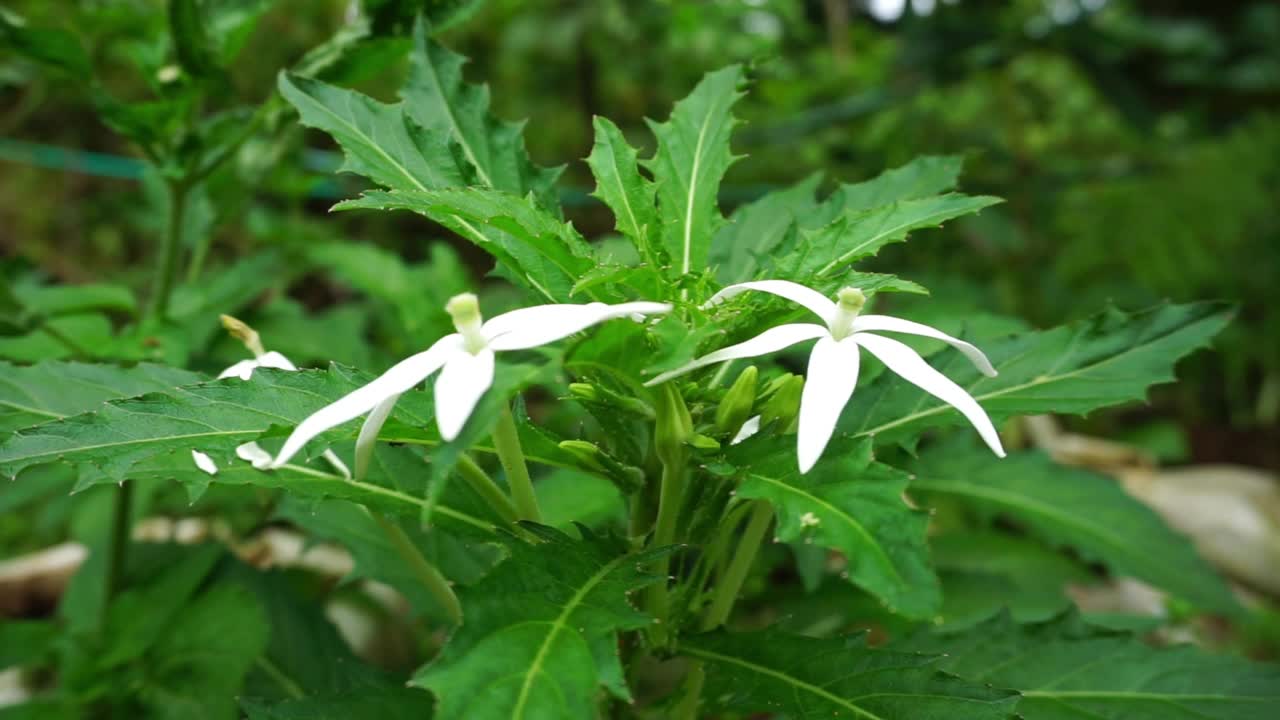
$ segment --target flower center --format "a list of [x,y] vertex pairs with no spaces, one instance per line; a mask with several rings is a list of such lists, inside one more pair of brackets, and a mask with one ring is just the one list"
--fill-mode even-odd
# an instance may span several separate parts
[[837,305],[835,313],[828,323],[832,337],[838,341],[848,337],[852,332],[852,324],[861,311],[866,301],[866,296],[857,288],[847,287],[840,290],[837,294]]
[[487,343],[481,331],[483,319],[479,309],[477,297],[469,292],[453,296],[446,305],[445,309],[449,313],[458,332],[462,335],[464,342],[464,348],[473,355],[478,353],[486,347]]

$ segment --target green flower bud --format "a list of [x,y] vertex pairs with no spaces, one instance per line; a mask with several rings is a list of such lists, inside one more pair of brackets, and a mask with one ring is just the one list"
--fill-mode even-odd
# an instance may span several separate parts
[[678,466],[683,464],[686,458],[686,443],[693,434],[693,426],[691,417],[683,398],[673,383],[665,383],[657,388],[658,404],[655,410],[656,415],[654,441],[656,453],[661,461],[668,466]]
[[588,383],[570,383],[568,387],[570,394],[577,399],[590,402],[601,402],[601,397],[599,391],[595,386]]
[[707,451],[715,451],[720,449],[720,443],[715,439],[705,435],[695,433],[690,436],[688,444],[698,450]]
[[717,429],[724,433],[732,435],[737,431],[750,415],[755,401],[758,375],[758,369],[754,366],[750,366],[743,370],[733,384],[725,394],[717,408],[715,420]]
[[593,443],[579,440],[567,440],[559,442],[559,447],[574,456],[584,468],[604,475],[625,494],[633,493],[644,485],[644,474],[640,469],[621,463]]

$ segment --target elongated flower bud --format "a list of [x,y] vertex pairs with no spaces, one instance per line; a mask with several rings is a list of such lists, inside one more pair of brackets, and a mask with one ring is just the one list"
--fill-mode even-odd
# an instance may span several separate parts
[[672,383],[666,383],[658,388],[658,405],[656,409],[655,433],[654,438],[656,454],[663,463],[669,466],[682,465],[686,458],[686,444],[693,434],[693,426],[690,414],[682,396]]
[[803,377],[795,375],[789,375],[777,382],[775,390],[764,404],[761,412],[762,424],[778,423],[778,428],[783,432],[789,432],[795,429],[797,422],[801,397],[805,381]]
[[716,415],[716,426],[719,431],[730,435],[736,432],[751,414],[756,397],[758,370],[755,366],[749,366],[741,372],[733,384],[725,394],[717,408]]
[[559,447],[575,457],[583,468],[605,475],[612,482],[625,494],[630,494],[641,488],[644,482],[643,472],[638,468],[623,464],[594,444],[586,441],[578,440],[568,440],[559,442]]
[[239,319],[226,314],[221,314],[220,319],[223,326],[231,336],[243,343],[255,357],[260,357],[266,352],[257,331]]

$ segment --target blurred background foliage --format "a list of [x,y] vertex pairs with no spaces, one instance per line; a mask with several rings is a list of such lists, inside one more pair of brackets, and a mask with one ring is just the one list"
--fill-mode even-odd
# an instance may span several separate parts
[[[934,289],[934,299],[894,299],[921,318],[932,304],[1048,325],[1090,314],[1109,302],[1131,309],[1161,302],[1223,297],[1239,302],[1240,314],[1213,354],[1200,354],[1181,370],[1182,383],[1159,391],[1154,406],[1088,420],[1089,430],[1144,444],[1166,460],[1235,461],[1280,468],[1274,437],[1280,420],[1280,224],[1280,6],[1268,1],[1122,0],[709,0],[698,2],[588,0],[220,0],[204,45],[174,47],[164,0],[10,0],[0,6],[0,272],[27,303],[54,285],[121,282],[146,290],[171,166],[138,158],[201,156],[227,133],[251,132],[191,195],[184,241],[209,258],[178,292],[174,317],[186,320],[181,360],[214,370],[244,355],[230,340],[218,340],[217,312],[241,310],[274,348],[305,364],[334,360],[374,367],[427,343],[444,328],[443,299],[481,277],[487,261],[470,247],[429,242],[447,234],[410,215],[325,213],[330,203],[357,190],[322,136],[303,132],[274,91],[279,69],[300,66],[390,102],[403,76],[411,18],[424,9],[444,42],[472,59],[468,79],[488,82],[499,116],[528,119],[526,142],[539,164],[567,164],[564,194],[570,218],[589,237],[604,237],[613,225],[606,209],[588,196],[592,115],[608,115],[637,143],[648,142],[644,118],[661,119],[706,71],[737,61],[751,62],[754,86],[739,112],[746,122],[734,145],[745,157],[731,170],[721,201],[726,210],[821,171],[826,184],[863,179],[922,154],[963,154],[965,192],[1001,195],[1007,203],[885,252],[879,264]],[[124,301],[49,324],[86,340],[85,354],[148,358],[148,350],[110,344],[136,312]],[[59,31],[84,51],[40,59],[20,50],[17,28]],[[50,337],[0,337],[0,357],[25,361],[75,352]],[[189,123],[150,123],[161,106],[183,108]]]

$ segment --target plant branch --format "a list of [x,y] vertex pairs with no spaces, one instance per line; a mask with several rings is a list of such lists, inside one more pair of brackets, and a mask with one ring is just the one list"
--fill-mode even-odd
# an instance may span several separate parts
[[736,601],[764,537],[773,517],[773,510],[767,501],[757,500],[752,503],[751,514],[728,567],[724,575],[717,584],[711,603],[704,618],[702,630],[711,630],[724,623],[728,618]]
[[453,624],[460,625],[463,617],[461,605],[449,582],[441,573],[420,551],[400,526],[380,513],[368,511],[381,527],[396,550],[406,562],[421,583],[442,607]]
[[459,473],[472,489],[481,496],[502,520],[509,523],[515,523],[519,518],[519,512],[508,496],[486,472],[469,456],[464,454],[459,458],[458,467]]
[[113,511],[106,560],[107,564],[104,576],[104,589],[101,621],[105,623],[106,616],[112,600],[118,593],[122,587],[131,533],[133,482],[125,481],[117,487],[113,500]]
[[504,403],[493,432],[493,440],[500,461],[506,473],[508,483],[515,506],[521,519],[541,522],[542,518],[519,438],[518,431],[514,417],[508,405]]
[[190,188],[183,180],[171,180],[166,185],[169,199],[168,216],[166,227],[157,256],[154,276],[146,319],[153,322],[163,320],[166,315],[176,276],[181,247],[187,200]]

